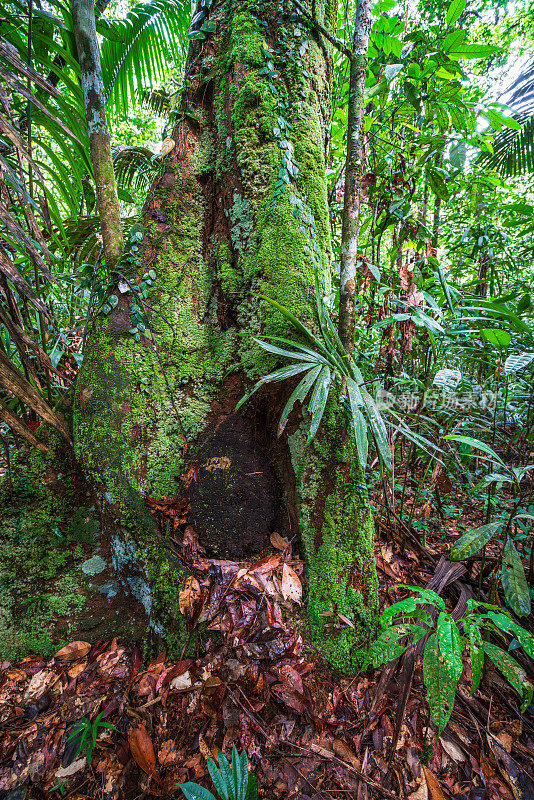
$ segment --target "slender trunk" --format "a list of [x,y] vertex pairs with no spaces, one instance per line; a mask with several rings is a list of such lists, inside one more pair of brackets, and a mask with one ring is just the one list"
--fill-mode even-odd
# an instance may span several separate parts
[[105,111],[105,99],[95,22],[95,12],[93,0],[72,0],[71,5],[77,50],[80,67],[86,118],[88,127],[91,160],[94,173],[97,201],[102,235],[104,260],[107,267],[110,272],[121,257],[123,244],[118,196]]
[[[180,496],[191,503],[190,521],[208,553],[240,560],[263,552],[274,530],[292,539],[300,533],[309,576],[308,608],[311,636],[328,660],[345,671],[358,664],[358,649],[373,635],[377,610],[377,585],[372,516],[353,440],[347,436],[341,409],[331,401],[315,442],[305,447],[311,419],[306,406],[294,413],[281,437],[277,436],[278,419],[293,386],[283,383],[267,385],[236,414],[235,404],[258,377],[272,370],[275,361],[256,346],[250,335],[296,337],[284,317],[258,298],[263,293],[285,305],[305,324],[315,327],[313,290],[317,268],[328,278],[331,254],[324,152],[331,74],[331,52],[328,42],[309,35],[300,20],[290,22],[282,9],[271,14],[254,0],[232,0],[212,6],[209,19],[217,25],[214,35],[193,44],[183,114],[172,135],[175,144],[144,206],[143,264],[109,316],[98,318],[90,333],[76,391],[76,448],[87,469],[103,480],[113,500],[130,519],[136,546],[146,554],[154,537],[149,525],[141,532],[139,522],[146,494],[153,498]],[[333,1],[316,2],[318,21],[329,28],[337,13]],[[144,329],[138,342],[131,334],[133,304],[143,307]],[[156,276],[145,301],[135,288],[150,269]]]
[[372,6],[371,0],[357,0],[356,16],[350,68],[349,97],[344,201],[342,229],[339,324],[340,337],[348,353],[352,353],[354,342],[356,281],[358,240],[360,221],[360,209],[364,155],[363,150],[362,133],[364,112],[365,80],[368,58],[369,37],[371,28]]

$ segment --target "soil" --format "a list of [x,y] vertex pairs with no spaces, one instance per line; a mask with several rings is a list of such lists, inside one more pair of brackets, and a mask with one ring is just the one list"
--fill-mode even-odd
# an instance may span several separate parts
[[191,511],[192,524],[208,554],[212,554],[237,560],[262,552],[269,544],[269,537],[274,530],[279,504],[280,492],[278,482],[266,451],[245,419],[232,414],[211,425],[201,439],[196,452],[196,473],[190,487]]

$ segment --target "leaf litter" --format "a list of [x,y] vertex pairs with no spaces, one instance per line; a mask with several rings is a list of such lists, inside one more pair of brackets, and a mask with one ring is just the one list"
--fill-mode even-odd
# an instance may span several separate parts
[[[16,664],[0,663],[0,795],[6,800],[67,796],[76,800],[95,797],[111,800],[181,796],[178,783],[193,780],[212,789],[205,760],[222,750],[228,755],[233,742],[245,749],[258,781],[259,797],[308,800],[402,798],[409,800],[534,800],[534,708],[518,714],[515,700],[490,673],[473,698],[461,682],[453,715],[440,740],[429,718],[422,682],[422,665],[416,661],[410,692],[403,694],[405,660],[350,678],[334,676],[312,651],[304,648],[300,610],[303,597],[304,566],[287,540],[277,534],[271,535],[272,552],[252,563],[206,558],[190,525],[181,533],[185,509],[169,499],[153,510],[174,520],[174,550],[193,574],[180,589],[179,604],[191,630],[202,621],[207,631],[204,656],[171,661],[163,651],[144,668],[138,647],[127,648],[115,639],[93,645],[78,641],[65,645],[49,662],[31,654]],[[428,583],[440,566],[393,543],[376,542],[382,605],[400,600],[403,590],[389,581]],[[115,729],[98,729],[91,764],[67,742],[70,728],[83,718],[94,720],[98,715]],[[341,616],[327,624],[352,624]]]

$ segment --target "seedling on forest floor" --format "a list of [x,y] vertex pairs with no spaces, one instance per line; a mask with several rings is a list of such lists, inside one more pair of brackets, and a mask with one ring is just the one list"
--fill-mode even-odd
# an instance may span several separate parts
[[[232,768],[222,752],[218,752],[219,770],[212,758],[207,758],[207,768],[221,800],[256,800],[258,796],[256,778],[248,773],[248,758],[245,749],[239,754],[234,743],[232,749]],[[208,790],[196,783],[187,782],[179,785],[187,800],[216,800],[215,796]]]
[[90,766],[93,751],[96,745],[99,728],[105,728],[114,730],[118,730],[114,725],[101,721],[104,712],[101,712],[95,719],[92,724],[90,719],[85,717],[78,721],[72,728],[66,743],[66,748],[70,742],[77,747],[70,760],[74,760],[75,757],[85,749],[86,753],[87,763]]

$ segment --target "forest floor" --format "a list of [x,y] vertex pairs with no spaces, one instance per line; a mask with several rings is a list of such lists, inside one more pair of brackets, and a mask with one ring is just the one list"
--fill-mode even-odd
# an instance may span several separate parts
[[[253,565],[204,558],[191,528],[186,528],[182,539],[175,540],[177,555],[194,567],[196,576],[182,593],[181,605],[192,626],[203,620],[207,627],[202,657],[171,662],[164,652],[145,667],[137,647],[126,647],[115,639],[93,645],[75,641],[46,662],[35,653],[14,664],[0,663],[0,795],[5,800],[29,800],[33,798],[106,799],[183,796],[176,784],[192,780],[212,789],[205,758],[216,757],[218,748],[229,754],[233,742],[248,753],[250,767],[257,779],[260,797],[317,800],[400,798],[408,800],[534,800],[534,704],[522,716],[517,695],[494,671],[487,670],[480,689],[470,697],[468,665],[458,687],[454,711],[442,737],[438,739],[426,703],[420,660],[413,650],[382,668],[351,678],[334,676],[304,644],[300,611],[305,569],[293,545],[273,533],[271,552]],[[481,524],[481,508],[464,503],[460,495],[436,519],[424,505],[417,512],[425,534],[414,536],[382,519],[377,506],[377,556],[382,608],[406,595],[401,583],[429,586],[442,595],[451,611],[476,591],[476,583],[463,565],[446,560],[451,543],[468,526]],[[85,750],[77,753],[79,738],[68,741],[74,722],[98,717],[113,727],[93,729],[97,742],[88,765]],[[179,509],[164,506],[152,510],[164,515],[179,515]],[[330,625],[351,624],[347,619],[332,618]],[[219,580],[211,584],[215,568]]]

